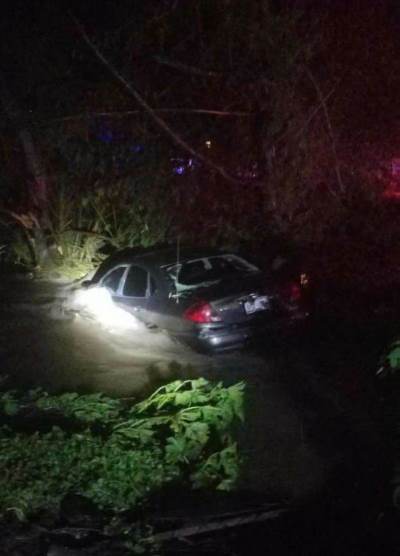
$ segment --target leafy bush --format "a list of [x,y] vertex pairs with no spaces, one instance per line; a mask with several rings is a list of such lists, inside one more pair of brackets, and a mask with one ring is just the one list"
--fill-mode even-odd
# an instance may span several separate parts
[[147,247],[164,242],[171,225],[171,192],[166,179],[155,165],[144,168],[136,168],[134,173],[89,175],[85,181],[85,172],[75,173],[69,168],[59,170],[49,189],[45,208],[39,213],[33,209],[2,210],[7,215],[4,224],[9,236],[8,259],[12,262],[27,266],[42,274],[57,273],[67,277],[76,278],[86,274],[99,264],[105,253],[125,247]]
[[397,379],[397,381],[399,377],[400,365],[400,339],[395,339],[386,349],[380,359],[379,363],[379,367],[376,374],[378,378],[382,381],[387,382],[391,382],[387,379]]
[[388,352],[386,356],[387,361],[392,372],[394,372],[400,370],[400,340],[397,340],[391,344]]
[[[164,485],[176,481],[185,486],[196,488],[203,487],[227,490],[233,488],[239,472],[239,459],[231,428],[237,420],[243,420],[243,383],[224,388],[221,383],[214,385],[201,378],[196,380],[176,381],[161,387],[147,399],[139,403],[112,399],[100,394],[80,395],[74,394],[49,395],[41,390],[33,390],[22,396],[15,391],[4,392],[0,397],[0,409],[9,423],[0,427],[0,514],[13,510],[20,519],[43,510],[56,512],[63,498],[70,493],[81,495],[91,500],[100,508],[118,512],[130,509],[142,502],[153,492]],[[27,432],[17,426],[27,412],[30,416],[34,412],[40,417],[56,414],[71,418],[80,423],[81,430],[68,431],[65,427],[54,426],[46,432],[41,431]]]

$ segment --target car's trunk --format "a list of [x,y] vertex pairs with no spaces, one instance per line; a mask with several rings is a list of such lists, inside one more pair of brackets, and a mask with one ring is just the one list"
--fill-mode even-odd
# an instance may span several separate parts
[[267,318],[273,313],[275,305],[276,294],[270,280],[264,275],[260,273],[254,273],[247,275],[239,275],[233,279],[223,280],[212,287],[196,290],[196,298],[203,299],[209,303],[215,311],[218,316],[222,318],[222,322],[227,324],[251,322],[256,319]]

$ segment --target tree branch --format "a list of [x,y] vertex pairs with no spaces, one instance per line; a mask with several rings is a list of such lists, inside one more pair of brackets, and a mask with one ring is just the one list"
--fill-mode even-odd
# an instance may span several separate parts
[[95,55],[110,72],[129,92],[133,96],[137,102],[158,126],[162,129],[172,138],[174,142],[194,157],[203,162],[209,168],[217,172],[229,182],[237,184],[243,184],[242,180],[237,179],[229,173],[221,166],[215,163],[194,148],[188,143],[169,126],[165,120],[160,117],[133,86],[109,61],[89,37],[81,23],[73,16],[72,17],[83,40]]
[[[323,104],[320,102],[311,112],[303,125],[296,133],[297,136],[302,134],[305,129],[306,129],[317,114],[323,107]],[[325,105],[327,101],[333,93],[335,89],[331,89],[331,91],[324,96],[323,98],[323,102]]]
[[[323,107],[320,102],[310,113],[307,118],[303,125],[301,125],[299,129],[295,132],[295,137],[300,136],[307,128],[311,122]],[[277,141],[278,143],[282,141],[288,137],[291,131],[287,131],[279,137]],[[335,90],[334,88],[327,93],[323,99],[325,103],[328,100]]]
[[309,68],[305,66],[305,71],[315,89],[321,105],[323,109],[327,126],[328,132],[331,142],[332,147],[332,151],[335,161],[335,170],[340,192],[343,194],[345,191],[345,187],[342,178],[339,159],[337,154],[336,143],[331,120],[328,109],[326,100],[318,83],[313,74]]
[[256,511],[251,513],[247,512],[242,512],[232,513],[227,519],[223,514],[219,520],[217,515],[213,520],[195,523],[171,530],[152,534],[151,539],[144,539],[158,542],[164,542],[176,539],[187,539],[195,536],[213,533],[218,531],[240,527],[252,524],[276,519],[289,512],[288,508],[283,507]]
[[169,66],[189,74],[196,75],[207,77],[222,77],[225,75],[222,73],[211,70],[204,70],[200,68],[182,63],[177,61],[171,60],[162,56],[155,56],[152,58],[160,64]]
[[[153,109],[153,112],[158,113],[167,113],[207,115],[219,117],[249,117],[254,115],[254,113],[248,112],[216,110],[200,109],[178,108],[162,108],[158,109]],[[128,115],[136,115],[143,114],[144,110],[132,110],[128,111],[97,112],[84,113],[54,118],[46,121],[64,121],[85,119],[91,116],[98,117],[110,117],[117,118],[124,117]]]

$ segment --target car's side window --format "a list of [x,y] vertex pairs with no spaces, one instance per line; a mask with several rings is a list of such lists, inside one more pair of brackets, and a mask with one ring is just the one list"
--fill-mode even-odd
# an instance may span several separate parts
[[135,266],[131,266],[126,277],[124,286],[123,291],[123,295],[129,297],[146,297],[148,280],[148,275],[147,271],[139,267]]
[[116,293],[118,289],[121,280],[127,267],[118,267],[109,273],[102,281],[101,285],[107,288],[112,292]]

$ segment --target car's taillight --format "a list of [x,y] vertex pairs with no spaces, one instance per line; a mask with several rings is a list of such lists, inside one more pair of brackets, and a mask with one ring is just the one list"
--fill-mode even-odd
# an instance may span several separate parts
[[287,302],[292,303],[296,303],[302,300],[303,293],[301,285],[297,282],[291,282],[286,284],[285,284],[281,290],[282,299]]
[[187,320],[189,320],[195,323],[208,323],[219,322],[223,319],[219,315],[215,313],[210,304],[206,302],[199,301],[185,310],[182,316]]

